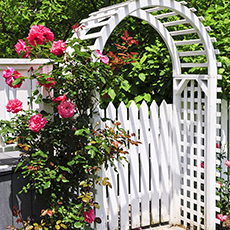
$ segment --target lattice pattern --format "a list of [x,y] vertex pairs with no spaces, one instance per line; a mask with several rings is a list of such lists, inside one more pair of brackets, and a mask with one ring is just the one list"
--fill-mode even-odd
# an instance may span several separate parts
[[186,227],[190,227],[193,229],[204,229],[204,221],[205,179],[204,171],[205,165],[205,153],[206,131],[205,127],[206,125],[206,112],[207,98],[201,88],[195,80],[191,80],[181,95],[181,223]]

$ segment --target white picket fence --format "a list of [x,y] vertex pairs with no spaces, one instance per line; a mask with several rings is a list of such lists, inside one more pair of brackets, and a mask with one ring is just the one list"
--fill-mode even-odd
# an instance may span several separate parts
[[[145,101],[142,103],[139,110],[134,101],[128,109],[122,102],[117,111],[111,102],[105,111],[100,111],[102,116],[121,122],[121,126],[130,133],[136,133],[135,139],[143,143],[138,146],[130,146],[128,158],[129,164],[124,161],[124,166],[118,164],[118,174],[111,168],[102,171],[102,176],[109,178],[113,188],[106,191],[106,187],[99,187],[97,197],[100,201],[101,207],[96,213],[102,220],[102,224],[97,225],[97,229],[119,229],[128,230],[126,229],[141,227],[162,222],[168,222],[170,218],[171,185],[171,177],[172,146],[172,106],[163,101],[159,108],[154,101],[149,109]],[[111,126],[111,122],[107,122],[107,126]]]

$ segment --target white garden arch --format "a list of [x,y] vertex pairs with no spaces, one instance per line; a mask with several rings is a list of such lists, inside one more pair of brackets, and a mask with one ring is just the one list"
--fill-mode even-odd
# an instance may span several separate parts
[[[170,214],[170,224],[176,224],[181,223],[185,226],[194,229],[202,229],[211,230],[215,229],[216,219],[216,209],[215,204],[217,198],[215,192],[216,186],[216,141],[220,141],[216,134],[216,106],[219,101],[217,99],[217,80],[221,77],[217,75],[217,68],[220,64],[216,62],[216,55],[219,51],[214,49],[212,43],[216,38],[210,38],[208,33],[209,27],[205,27],[202,23],[203,18],[195,15],[195,9],[186,7],[186,2],[182,1],[180,2],[172,0],[131,0],[122,3],[101,9],[97,12],[91,13],[89,18],[82,20],[80,24],[85,25],[84,29],[79,31],[79,35],[82,40],[95,39],[94,43],[90,48],[94,51],[98,49],[102,51],[111,33],[122,20],[128,16],[133,16],[146,21],[156,30],[163,39],[171,55],[173,71],[173,128],[173,136],[172,183]],[[202,67],[206,70],[207,74],[184,74],[185,69]],[[184,24],[190,25],[189,29],[170,30],[170,28]],[[162,23],[162,19],[174,16],[179,16],[177,20]],[[197,38],[192,40],[186,40],[186,34],[197,34]],[[207,62],[197,62],[197,57],[202,55],[206,57]],[[195,50],[192,48],[188,51],[195,44],[200,44],[204,49]],[[101,28],[100,32],[90,33],[91,28]],[[190,57],[190,61],[188,64],[183,57]],[[161,11],[165,9],[169,9],[167,13]],[[204,162],[204,168],[198,167]],[[185,46],[187,51],[182,51]],[[152,12],[158,13],[152,16]],[[182,34],[183,40],[180,39]]]

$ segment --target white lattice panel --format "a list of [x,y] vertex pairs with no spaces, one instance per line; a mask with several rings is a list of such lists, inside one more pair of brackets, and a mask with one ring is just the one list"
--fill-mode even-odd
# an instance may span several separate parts
[[205,162],[206,126],[206,111],[207,99],[205,94],[195,80],[191,80],[181,95],[181,169],[181,224],[189,228],[196,229],[204,229],[204,213],[205,177],[204,170],[205,166]]

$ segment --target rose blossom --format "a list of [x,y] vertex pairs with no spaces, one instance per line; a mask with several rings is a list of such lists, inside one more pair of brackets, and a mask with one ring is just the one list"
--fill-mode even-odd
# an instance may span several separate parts
[[230,167],[230,161],[226,160],[225,159],[225,163],[227,167]]
[[217,219],[218,219],[222,222],[226,221],[228,218],[228,216],[227,215],[217,214]]
[[221,186],[219,187],[224,186],[219,182],[221,181],[216,182]]
[[[38,81],[38,84],[42,86],[44,86],[44,87],[49,89],[51,86],[55,85],[56,82],[54,81],[55,79],[51,77],[49,77],[46,81],[51,83],[47,83],[43,84]],[[40,75],[39,77],[41,77]]]
[[92,209],[91,208],[89,212],[85,211],[84,214],[85,218],[84,221],[89,223],[90,225],[95,219],[94,210]]
[[69,101],[62,101],[60,105],[57,106],[58,110],[58,112],[62,118],[65,118],[72,117],[76,111],[74,104]]
[[52,41],[54,40],[54,35],[50,30],[50,29],[44,26],[40,25],[39,25],[41,32],[43,35],[45,39],[45,42]]
[[62,55],[66,48],[65,49],[66,45],[66,42],[63,42],[63,40],[58,40],[60,41],[54,41],[50,52],[54,54],[55,55]]
[[29,127],[33,132],[37,133],[41,130],[39,129],[42,129],[48,121],[46,121],[46,118],[42,118],[41,114],[40,113],[36,115],[34,115],[32,116],[29,122]]
[[108,64],[109,60],[109,58],[105,55],[104,55],[98,50],[96,50],[97,53],[101,60],[104,64]]
[[55,97],[51,99],[55,102],[60,102],[61,100],[61,102],[66,100],[67,98],[65,93],[63,96],[58,96],[56,99]]
[[14,69],[12,67],[8,67],[7,65],[7,70],[3,70],[3,76],[4,78],[8,78],[12,76],[14,72]]
[[27,38],[29,43],[33,46],[40,45],[42,45],[45,39],[46,43],[48,41],[53,41],[54,37],[53,33],[46,27],[42,25],[36,26],[38,25],[33,25],[35,26],[32,26],[29,33]]
[[3,76],[5,79],[6,84],[10,86],[11,87],[16,88],[20,88],[22,84],[23,83],[18,84],[14,86],[12,84],[13,81],[22,76],[21,75],[18,71],[15,71],[12,67],[8,67],[7,65],[7,70],[3,70]]
[[22,102],[20,100],[16,99],[11,99],[6,106],[8,112],[17,113],[22,110]]
[[21,39],[19,39],[17,44],[15,45],[16,51],[18,54],[19,55],[21,51],[26,52],[24,56],[22,57],[24,58],[28,57],[30,52],[30,47],[27,47],[25,42]]

